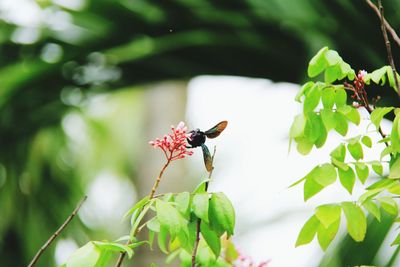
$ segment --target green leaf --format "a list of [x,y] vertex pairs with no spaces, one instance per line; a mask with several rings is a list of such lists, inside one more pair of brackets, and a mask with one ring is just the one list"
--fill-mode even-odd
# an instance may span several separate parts
[[336,107],[339,108],[346,105],[347,101],[347,94],[345,90],[346,89],[341,88],[337,88],[335,92],[335,99]]
[[380,125],[381,122],[385,115],[394,109],[393,107],[384,107],[382,108],[375,108],[372,112],[370,117],[371,121],[376,127],[376,129],[379,129]]
[[209,218],[213,229],[220,230],[220,232],[226,231],[229,236],[233,235],[234,231],[235,221],[235,214],[234,209],[229,199],[225,195],[225,194],[221,192],[219,193],[213,193],[210,200],[209,205]]
[[329,227],[325,228],[322,224],[320,224],[317,230],[317,238],[319,243],[321,247],[324,251],[328,248],[329,245],[335,237],[338,231],[340,224],[340,216],[339,219],[330,224]]
[[386,147],[382,150],[380,157],[380,160],[382,160],[385,156],[390,154],[393,153],[393,148],[390,146]]
[[335,204],[324,204],[326,205],[321,205],[316,208],[315,215],[321,223],[325,229],[326,228],[327,228],[332,224],[340,219],[341,213],[341,208],[339,205]]
[[342,162],[344,162],[346,153],[346,148],[344,144],[342,143],[336,147],[330,154],[330,156]]
[[155,232],[160,232],[160,224],[158,220],[157,221],[157,217],[153,217],[150,221],[148,221],[146,225],[149,230]]
[[397,183],[393,185],[387,189],[389,193],[397,195],[400,195],[400,183]]
[[325,83],[331,83],[337,80],[343,79],[345,76],[342,72],[341,68],[339,64],[335,64],[337,65],[329,66],[329,67],[325,69],[324,77]]
[[71,254],[68,259],[66,263],[66,267],[95,267],[100,258],[102,253],[101,249],[94,245],[93,242],[88,242],[88,243]]
[[371,214],[380,222],[381,216],[380,210],[377,204],[370,199],[368,199],[362,204],[365,209]]
[[345,171],[341,169],[338,169],[339,179],[343,187],[351,194],[355,183],[355,174],[352,168],[350,167]]
[[[135,219],[131,221],[131,225],[132,225],[130,233],[131,239],[133,239],[135,234],[136,234],[136,231],[144,217],[152,205],[153,201],[152,199],[147,206],[146,206],[142,209],[137,217],[135,215]],[[137,210],[134,212],[138,211],[140,210]],[[133,215],[132,218],[134,217]]]
[[147,196],[143,198],[132,207],[124,216],[124,218],[125,218],[131,215],[137,210],[141,208],[149,202],[149,196]]
[[330,130],[335,128],[336,126],[336,118],[335,113],[331,110],[327,109],[323,109],[321,110],[320,111],[320,115],[323,123],[327,131],[331,131]]
[[193,192],[194,194],[198,193],[202,193],[206,191],[205,188],[206,188],[206,184],[211,181],[209,180],[211,179],[206,179],[202,181],[196,188]]
[[379,175],[382,176],[383,174],[383,169],[382,164],[378,161],[372,161],[371,164],[371,166],[374,172]]
[[333,87],[329,87],[322,90],[321,97],[323,105],[326,110],[330,110],[332,109],[335,102],[335,90]]
[[318,183],[313,179],[306,179],[304,184],[304,188],[303,192],[304,196],[304,201],[306,201],[321,191],[324,187]]
[[156,202],[156,206],[157,218],[160,223],[161,226],[167,228],[170,233],[172,237],[172,240],[181,230],[181,225],[184,220],[180,214],[169,202],[165,202],[161,200],[157,199]]
[[331,160],[332,164],[338,168],[340,168],[342,170],[347,171],[350,167],[346,163],[339,161],[336,159],[332,157]]
[[395,245],[399,245],[400,243],[400,234],[398,234],[394,241],[391,243],[391,246]]
[[363,158],[363,150],[361,144],[358,142],[354,144],[349,143],[347,146],[348,149],[350,153],[355,160],[358,160]]
[[160,231],[157,236],[157,242],[160,249],[163,253],[168,254],[167,243],[168,232],[168,228],[161,226]]
[[388,197],[381,197],[377,199],[380,203],[382,208],[388,213],[392,215],[393,215],[397,216],[398,212],[398,208],[397,203],[392,199],[394,198]]
[[328,65],[328,63],[325,57],[326,52],[329,50],[328,47],[323,47],[323,48],[319,50],[317,54],[310,60],[308,67],[308,76],[310,77],[314,77],[323,72]]
[[360,196],[358,201],[361,205],[362,204],[366,201],[369,200],[374,197],[380,193],[385,189],[383,188],[377,188],[369,190]]
[[314,143],[309,140],[306,138],[298,138],[296,139],[297,145],[297,150],[300,154],[305,155],[306,155],[311,151],[314,144]]
[[321,97],[321,93],[319,88],[318,86],[314,86],[306,93],[304,102],[303,111],[305,113],[313,111],[318,105]]
[[193,211],[197,217],[203,220],[208,223],[209,221],[208,217],[209,201],[209,195],[206,191],[205,193],[200,193],[196,194],[193,196],[192,207]]
[[390,167],[389,176],[387,176],[391,179],[399,179],[400,177],[400,157],[398,157],[395,161]]
[[385,66],[381,68],[376,70],[371,73],[366,74],[363,78],[364,81],[368,84],[369,84],[369,80],[372,80],[375,84],[379,84],[381,81],[381,85],[384,85],[385,81],[385,75],[387,71],[386,66]]
[[212,230],[208,224],[204,222],[201,222],[201,227],[200,225],[201,233],[204,239],[213,252],[216,258],[218,258],[220,254],[221,250],[221,241],[218,235],[213,231]]
[[344,105],[338,108],[338,112],[339,112],[342,114],[350,121],[354,124],[357,125],[359,125],[361,119],[358,110],[352,107],[353,106]]
[[108,250],[120,252],[126,252],[129,258],[132,258],[133,254],[133,250],[128,246],[122,244],[111,242],[106,242],[92,241],[93,244],[103,250]]
[[329,66],[333,66],[338,64],[339,63],[344,61],[342,59],[336,51],[332,50],[327,50],[324,55],[327,62]]
[[381,179],[366,188],[368,190],[376,189],[381,188],[385,189],[388,188],[396,183],[396,181],[391,179]]
[[367,165],[365,163],[357,162],[355,165],[356,172],[359,180],[360,180],[363,185],[367,179],[369,175],[369,169]]
[[188,215],[188,213],[190,205],[190,193],[188,192],[181,192],[175,196],[175,201],[173,202],[177,203],[177,207],[180,212],[185,215]]
[[302,86],[300,90],[296,96],[294,101],[301,102],[301,97],[305,94],[315,85],[314,82],[310,81],[308,82]]
[[366,221],[366,217],[364,213],[361,208],[352,202],[342,202],[342,206],[345,216],[347,220],[347,228],[350,235],[356,242],[359,242],[363,241],[366,233],[367,225]]
[[347,134],[348,128],[348,123],[345,116],[342,114],[338,112],[336,112],[335,115],[336,125],[335,130],[340,134],[343,136],[345,136]]
[[314,238],[317,232],[317,230],[320,224],[320,222],[316,216],[314,214],[304,225],[301,230],[299,234],[295,245],[296,247],[310,243]]
[[368,136],[363,136],[361,140],[362,143],[366,146],[370,148],[372,147],[372,141],[370,137]]
[[306,124],[306,119],[304,115],[302,114],[300,114],[296,116],[292,125],[290,129],[290,136],[291,138],[300,137],[304,135],[304,131]]

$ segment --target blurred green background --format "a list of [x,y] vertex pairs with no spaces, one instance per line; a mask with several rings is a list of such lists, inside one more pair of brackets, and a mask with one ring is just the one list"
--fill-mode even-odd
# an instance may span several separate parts
[[[308,60],[324,45],[336,50],[356,68],[372,70],[386,63],[386,54],[377,18],[363,1],[333,0],[233,0],[229,1],[187,0],[160,1],[130,0],[0,0],[0,266],[25,266],[44,242],[67,217],[81,197],[95,187],[94,178],[100,177],[106,186],[118,186],[109,181],[119,179],[121,187],[137,194],[114,199],[114,203],[122,203],[117,209],[109,206],[109,211],[121,214],[139,197],[145,195],[149,184],[137,177],[155,174],[141,167],[147,160],[142,150],[149,138],[165,129],[158,121],[178,122],[185,110],[185,90],[167,88],[185,88],[188,79],[203,74],[245,76],[300,83],[305,80]],[[109,226],[116,222],[83,209],[81,220],[74,220],[63,236],[81,245],[91,239],[112,239],[125,232]],[[346,238],[325,260],[324,266],[350,266],[358,256],[371,261],[390,225],[390,221],[367,231],[369,235],[376,235],[371,241],[356,246]],[[395,29],[400,28],[400,1],[384,1],[387,18]],[[40,259],[38,266],[55,266],[55,244]],[[169,105],[174,105],[174,110],[159,116]],[[394,104],[399,104],[395,95],[387,95]],[[177,168],[175,172],[191,172]],[[400,55],[395,48],[395,60]],[[152,166],[160,166],[161,159]]]

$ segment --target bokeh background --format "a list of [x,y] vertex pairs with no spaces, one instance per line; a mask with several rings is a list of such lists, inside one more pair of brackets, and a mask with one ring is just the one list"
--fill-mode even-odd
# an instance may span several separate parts
[[[304,175],[312,166],[322,162],[339,137],[333,136],[326,150],[318,151],[307,157],[300,156],[294,151],[288,152],[288,132],[292,119],[300,109],[293,99],[299,85],[306,80],[306,69],[309,59],[324,45],[336,50],[355,69],[373,70],[385,64],[386,55],[377,17],[364,1],[330,0],[241,0],[221,1],[199,0],[0,0],[0,266],[26,266],[39,248],[66,218],[85,193],[89,197],[78,216],[43,256],[37,266],[57,266],[63,263],[71,252],[90,240],[114,240],[128,231],[129,222],[120,218],[138,198],[147,194],[155,176],[163,162],[163,154],[148,146],[147,142],[169,130],[169,126],[183,120],[192,128],[206,129],[223,119],[229,120],[229,127],[219,138],[209,143],[210,147],[217,144],[216,168],[210,190],[225,192],[233,200],[237,213],[237,235],[234,240],[243,252],[258,260],[271,259],[271,267],[302,266],[321,266],[332,267],[374,264],[381,266],[399,266],[398,249],[389,246],[393,231],[389,217],[380,224],[371,221],[365,242],[357,244],[343,234],[335,240],[325,256],[315,242],[308,246],[295,249],[294,244],[298,232],[317,202],[303,203],[301,188],[287,189],[288,185]],[[176,163],[168,170],[159,191],[190,191],[205,175],[200,150],[192,158]],[[149,266],[153,261],[164,267],[162,254],[143,250],[125,266]],[[384,1],[386,17],[395,29],[400,29],[400,1]],[[332,188],[319,198],[318,202],[349,198],[340,188]],[[370,95],[382,95],[386,104],[398,105],[398,97],[390,90],[376,92],[372,87]],[[397,63],[399,48],[394,48]]]

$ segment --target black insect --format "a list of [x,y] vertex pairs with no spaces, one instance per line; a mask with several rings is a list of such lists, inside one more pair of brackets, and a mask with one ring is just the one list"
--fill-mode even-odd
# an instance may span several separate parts
[[189,132],[191,134],[189,138],[187,140],[190,145],[191,146],[187,148],[193,148],[201,146],[203,153],[203,155],[205,166],[209,173],[212,169],[212,161],[210,153],[206,145],[205,146],[206,137],[209,138],[215,138],[220,135],[220,134],[226,127],[228,123],[227,121],[222,121],[210,129],[204,132],[199,129],[196,129]]

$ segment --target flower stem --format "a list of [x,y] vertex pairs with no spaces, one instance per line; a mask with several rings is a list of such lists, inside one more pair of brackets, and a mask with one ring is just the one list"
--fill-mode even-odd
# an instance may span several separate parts
[[[164,165],[156,179],[152,188],[149,194],[149,200],[153,199],[154,197],[154,195],[158,187],[161,180],[161,178],[165,170],[168,166],[172,160],[171,155],[172,157],[172,152],[170,157],[167,157],[167,161]],[[117,261],[115,267],[120,267],[126,255],[126,252],[121,252]],[[137,228],[133,235],[134,236],[138,233],[138,229],[140,228]],[[131,240],[130,240],[125,244],[127,245],[131,244]]]
[[[192,256],[192,262],[191,267],[195,267],[196,265],[196,256],[200,240],[201,224],[201,219],[198,218],[196,228],[196,238]],[[205,190],[207,193],[209,182],[209,181],[211,178],[214,168],[213,164],[214,158],[216,151],[216,147],[214,147],[213,155],[212,155],[211,159],[211,163],[212,167],[210,172],[209,173],[208,180],[205,184]]]

